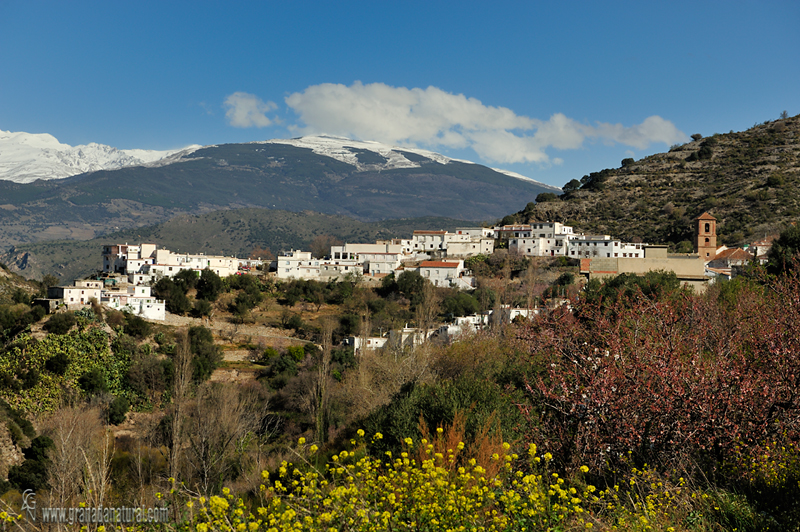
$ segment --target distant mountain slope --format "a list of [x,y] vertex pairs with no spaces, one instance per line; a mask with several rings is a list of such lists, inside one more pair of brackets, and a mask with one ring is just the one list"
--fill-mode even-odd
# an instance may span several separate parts
[[152,242],[175,251],[231,255],[246,257],[255,250],[269,249],[275,254],[292,248],[308,250],[315,236],[330,235],[347,242],[373,242],[378,239],[399,238],[410,238],[414,229],[440,229],[451,230],[471,223],[458,220],[432,217],[371,222],[361,222],[351,218],[308,212],[297,213],[279,210],[253,209],[215,211],[200,216],[182,215],[162,224],[125,230],[87,241],[58,241],[19,245],[0,255],[0,260],[8,265],[9,269],[30,278],[40,278],[45,274],[52,274],[67,282],[101,268],[101,250],[103,244],[119,242]]
[[454,160],[429,152],[327,137],[314,137],[293,140],[211,146],[181,153],[147,165],[97,171],[63,179],[23,184],[0,180],[0,246],[54,239],[88,239],[114,230],[166,221],[177,214],[199,214],[216,210],[248,207],[283,209],[297,212],[306,210],[353,217],[363,221],[430,216],[439,216],[467,220],[495,219],[532,201],[541,192],[559,192],[556,188],[496,171],[481,165]]
[[28,183],[38,180],[60,179],[87,172],[105,169],[114,169],[128,166],[141,165],[163,159],[182,150],[161,151],[147,150],[121,150],[110,146],[94,143],[74,147],[61,143],[50,134],[33,134],[22,132],[9,132],[0,130],[0,179],[20,183]]
[[800,220],[800,116],[762,123],[742,132],[718,134],[673,147],[668,153],[655,154],[638,161],[624,160],[621,168],[605,170],[585,176],[579,189],[567,193],[559,200],[533,205],[508,217],[505,221],[562,220],[585,232],[612,234],[629,240],[637,237],[648,243],[677,243],[691,239],[692,219],[706,210],[717,218],[720,243],[735,245],[745,243]]

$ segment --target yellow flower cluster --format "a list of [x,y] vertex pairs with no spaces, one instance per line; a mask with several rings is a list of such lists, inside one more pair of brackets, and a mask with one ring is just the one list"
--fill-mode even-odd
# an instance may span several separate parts
[[[580,493],[556,474],[551,476],[531,468],[531,464],[520,460],[507,443],[491,458],[500,464],[497,473],[491,475],[473,459],[461,463],[457,457],[463,445],[441,452],[425,440],[414,443],[410,438],[405,440],[406,450],[394,458],[389,452],[383,457],[362,456],[354,451],[344,451],[334,456],[322,471],[285,462],[278,469],[277,478],[271,479],[268,473],[263,473],[262,504],[251,513],[245,511],[243,504],[229,505],[230,496],[198,500],[200,509],[194,520],[194,530],[293,532],[306,531],[365,531],[404,530],[457,531],[557,530],[569,522],[581,527],[591,528],[592,520],[583,505],[583,497],[598,500],[591,485]],[[419,446],[423,447],[421,462],[415,456]]]
[[505,443],[483,468],[474,458],[467,460],[458,455],[463,445],[444,450],[425,440],[416,442],[406,439],[404,450],[397,457],[388,451],[383,457],[368,456],[361,447],[334,455],[324,468],[316,469],[308,462],[298,465],[283,461],[274,478],[266,472],[262,473],[261,504],[249,512],[241,500],[235,501],[228,490],[221,497],[201,498],[187,507],[192,513],[186,529],[204,532],[223,530],[227,532],[376,531],[394,530],[445,531],[536,531],[588,529],[615,530],[668,530],[675,525],[675,509],[683,498],[696,496],[681,482],[667,482],[645,468],[629,470],[630,478],[621,486],[601,490],[583,480],[590,468],[582,465],[567,478],[546,469],[553,459],[549,454],[537,455],[535,445],[530,446],[527,459],[520,459]]

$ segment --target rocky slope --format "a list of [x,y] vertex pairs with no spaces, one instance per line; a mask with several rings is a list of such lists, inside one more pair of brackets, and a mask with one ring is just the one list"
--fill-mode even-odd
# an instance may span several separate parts
[[653,155],[638,161],[626,159],[620,168],[598,171],[572,183],[579,188],[566,193],[558,199],[529,206],[516,214],[506,217],[506,221],[555,220],[567,222],[582,232],[612,234],[630,240],[638,238],[650,243],[677,243],[691,239],[692,218],[707,210],[718,219],[718,232],[723,242],[729,245],[741,244],[777,231],[800,218],[800,115],[759,124],[748,130],[704,137],[697,135],[687,144],[672,147],[669,152]]

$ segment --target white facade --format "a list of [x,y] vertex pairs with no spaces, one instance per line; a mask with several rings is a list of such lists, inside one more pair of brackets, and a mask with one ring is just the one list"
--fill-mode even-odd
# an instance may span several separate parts
[[320,260],[313,258],[311,252],[307,252],[298,250],[292,250],[277,257],[277,277],[283,279],[319,279],[320,275]]
[[569,241],[569,258],[644,258],[644,244],[625,243],[617,239],[613,239],[607,235],[579,235]]
[[495,238],[495,233],[494,228],[478,227],[467,227],[465,228],[457,228],[454,233],[458,235],[469,235],[470,237],[485,238]]
[[568,254],[569,240],[575,237],[572,227],[556,222],[537,222],[528,225],[512,226],[503,226],[501,233],[508,235],[508,249],[527,256],[564,256]]
[[128,286],[120,289],[110,290],[104,290],[101,298],[102,304],[109,308],[133,314],[144,318],[163,321],[166,316],[165,302],[156,299],[151,293],[151,288],[148,286]]
[[75,286],[59,286],[57,287],[49,287],[47,293],[49,299],[61,299],[68,308],[79,308],[90,304],[90,301],[93,299],[100,303],[101,297],[101,288],[97,287]]
[[413,252],[428,252],[446,249],[445,241],[446,231],[434,231],[414,230],[412,240]]
[[166,249],[158,249],[156,245],[145,243],[138,245],[126,244],[103,245],[103,271],[109,273],[140,274],[149,274],[156,277],[171,277],[183,270],[191,269],[196,271],[199,275],[202,270],[209,269],[221,277],[226,277],[233,274],[238,270],[239,262],[237,258],[199,254],[183,254],[173,253]]
[[452,285],[458,285],[460,280],[464,273],[464,263],[461,259],[457,261],[423,261],[418,268],[420,275],[425,279],[429,280],[434,286],[441,287],[448,287]]
[[354,347],[354,353],[359,356],[364,351],[370,351],[382,348],[386,345],[389,339],[386,337],[369,337],[365,338],[358,336],[348,337],[345,344]]
[[363,253],[359,255],[363,265],[363,271],[365,275],[378,276],[387,275],[397,269],[401,265],[402,253]]

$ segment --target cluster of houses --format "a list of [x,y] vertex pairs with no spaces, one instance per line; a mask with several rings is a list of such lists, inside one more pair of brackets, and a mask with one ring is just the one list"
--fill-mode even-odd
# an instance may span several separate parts
[[76,280],[72,286],[48,287],[49,306],[53,308],[62,305],[69,309],[81,308],[95,301],[108,308],[128,312],[147,319],[164,320],[166,316],[165,302],[157,299],[151,294],[151,286],[161,278],[174,276],[184,270],[191,270],[199,274],[205,269],[209,269],[223,278],[236,273],[242,268],[260,266],[261,260],[245,260],[229,257],[200,254],[176,253],[149,243],[131,245],[126,243],[102,246],[102,277],[92,280]]
[[466,289],[473,288],[474,282],[464,267],[464,259],[480,254],[489,255],[493,253],[495,243],[494,230],[490,228],[459,228],[454,232],[442,231],[415,230],[411,239],[395,239],[377,242],[373,244],[345,244],[331,247],[330,254],[324,258],[314,258],[309,251],[293,250],[279,255],[275,264],[276,276],[281,279],[298,279],[328,281],[354,274],[368,278],[378,278],[405,270],[414,269],[436,286],[453,286]]
[[[165,320],[165,305],[151,294],[151,286],[161,278],[173,276],[186,269],[199,273],[208,268],[222,278],[251,269],[268,267],[278,279],[337,280],[350,277],[378,279],[393,273],[414,270],[435,286],[473,289],[476,282],[463,262],[469,257],[492,254],[498,241],[506,244],[510,252],[533,257],[565,257],[579,260],[581,273],[589,279],[601,279],[625,273],[643,274],[653,270],[673,271],[683,284],[702,290],[717,277],[731,277],[736,269],[756,259],[764,261],[773,237],[754,243],[746,249],[717,246],[716,219],[707,212],[695,219],[695,253],[669,254],[666,246],[624,242],[607,235],[576,234],[572,227],[556,222],[542,222],[491,227],[464,227],[453,231],[415,230],[411,239],[397,239],[357,244],[349,243],[332,246],[327,257],[315,259],[309,251],[293,250],[282,253],[269,264],[262,260],[200,254],[176,253],[149,243],[104,245],[102,251],[102,277],[96,280],[78,280],[71,286],[49,287],[50,306],[63,305],[69,308],[81,308],[94,300],[108,307],[155,320]],[[448,326],[459,330],[487,322],[487,316],[472,316],[463,323]],[[452,337],[456,329],[436,333]],[[417,333],[408,332],[412,342]]]

